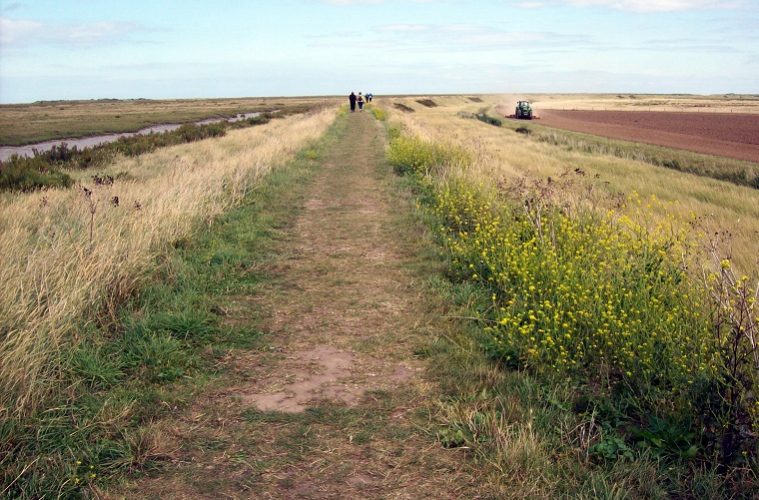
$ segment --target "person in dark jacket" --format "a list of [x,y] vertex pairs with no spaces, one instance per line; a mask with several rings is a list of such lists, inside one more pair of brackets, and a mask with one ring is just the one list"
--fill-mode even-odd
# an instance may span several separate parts
[[351,92],[349,99],[351,112],[355,112],[357,98],[354,92]]

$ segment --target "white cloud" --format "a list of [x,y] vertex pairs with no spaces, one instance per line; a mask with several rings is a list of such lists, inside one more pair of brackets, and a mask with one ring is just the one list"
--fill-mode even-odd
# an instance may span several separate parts
[[596,46],[589,35],[576,35],[534,31],[512,31],[494,27],[474,24],[389,24],[372,27],[363,32],[349,32],[313,37],[312,47],[346,47],[365,49],[382,49],[388,51],[422,53],[482,52],[507,50],[517,48],[534,50],[557,49],[579,49]]
[[[321,0],[325,3],[329,5],[343,5],[347,6],[358,5],[375,5],[382,4],[386,3],[386,0]],[[406,0],[412,3],[432,3],[437,0]]]
[[702,0],[565,0],[565,3],[577,6],[595,6],[608,7],[620,10],[625,10],[641,12],[667,12],[699,9],[724,8],[730,9],[740,7],[741,1]]
[[27,36],[39,31],[42,27],[41,23],[33,21],[16,20],[0,17],[0,45],[4,46],[9,45]]
[[374,30],[382,32],[400,33],[407,32],[422,32],[430,30],[430,25],[422,24],[391,24],[389,25],[385,25],[379,26]]
[[365,5],[380,4],[384,2],[384,0],[326,0],[325,3],[332,5]]
[[117,41],[124,38],[130,33],[141,30],[140,26],[132,23],[114,22],[99,22],[83,24],[53,25],[34,21],[13,19],[5,17],[0,17],[0,46],[4,48],[28,46],[34,44],[54,44],[68,46],[86,46]]

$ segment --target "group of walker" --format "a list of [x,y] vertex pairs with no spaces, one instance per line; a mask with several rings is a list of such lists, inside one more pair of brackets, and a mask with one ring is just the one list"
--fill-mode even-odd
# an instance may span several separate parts
[[357,96],[353,91],[349,96],[350,108],[351,112],[355,112],[357,103],[358,105],[359,111],[363,111],[364,104],[372,101],[373,97],[373,93],[368,93],[364,96],[360,91]]

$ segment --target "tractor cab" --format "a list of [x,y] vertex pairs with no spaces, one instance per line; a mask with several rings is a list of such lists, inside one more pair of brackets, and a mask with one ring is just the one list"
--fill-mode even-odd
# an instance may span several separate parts
[[532,109],[530,103],[527,101],[518,101],[516,106],[515,117],[518,119],[526,119],[531,120],[533,117]]

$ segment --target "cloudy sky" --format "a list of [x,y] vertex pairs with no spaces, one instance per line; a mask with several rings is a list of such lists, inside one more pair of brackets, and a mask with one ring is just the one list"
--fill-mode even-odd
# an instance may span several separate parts
[[58,99],[212,97],[345,94],[352,90],[376,93],[570,92],[759,93],[759,0],[302,0],[0,0],[0,103]]

